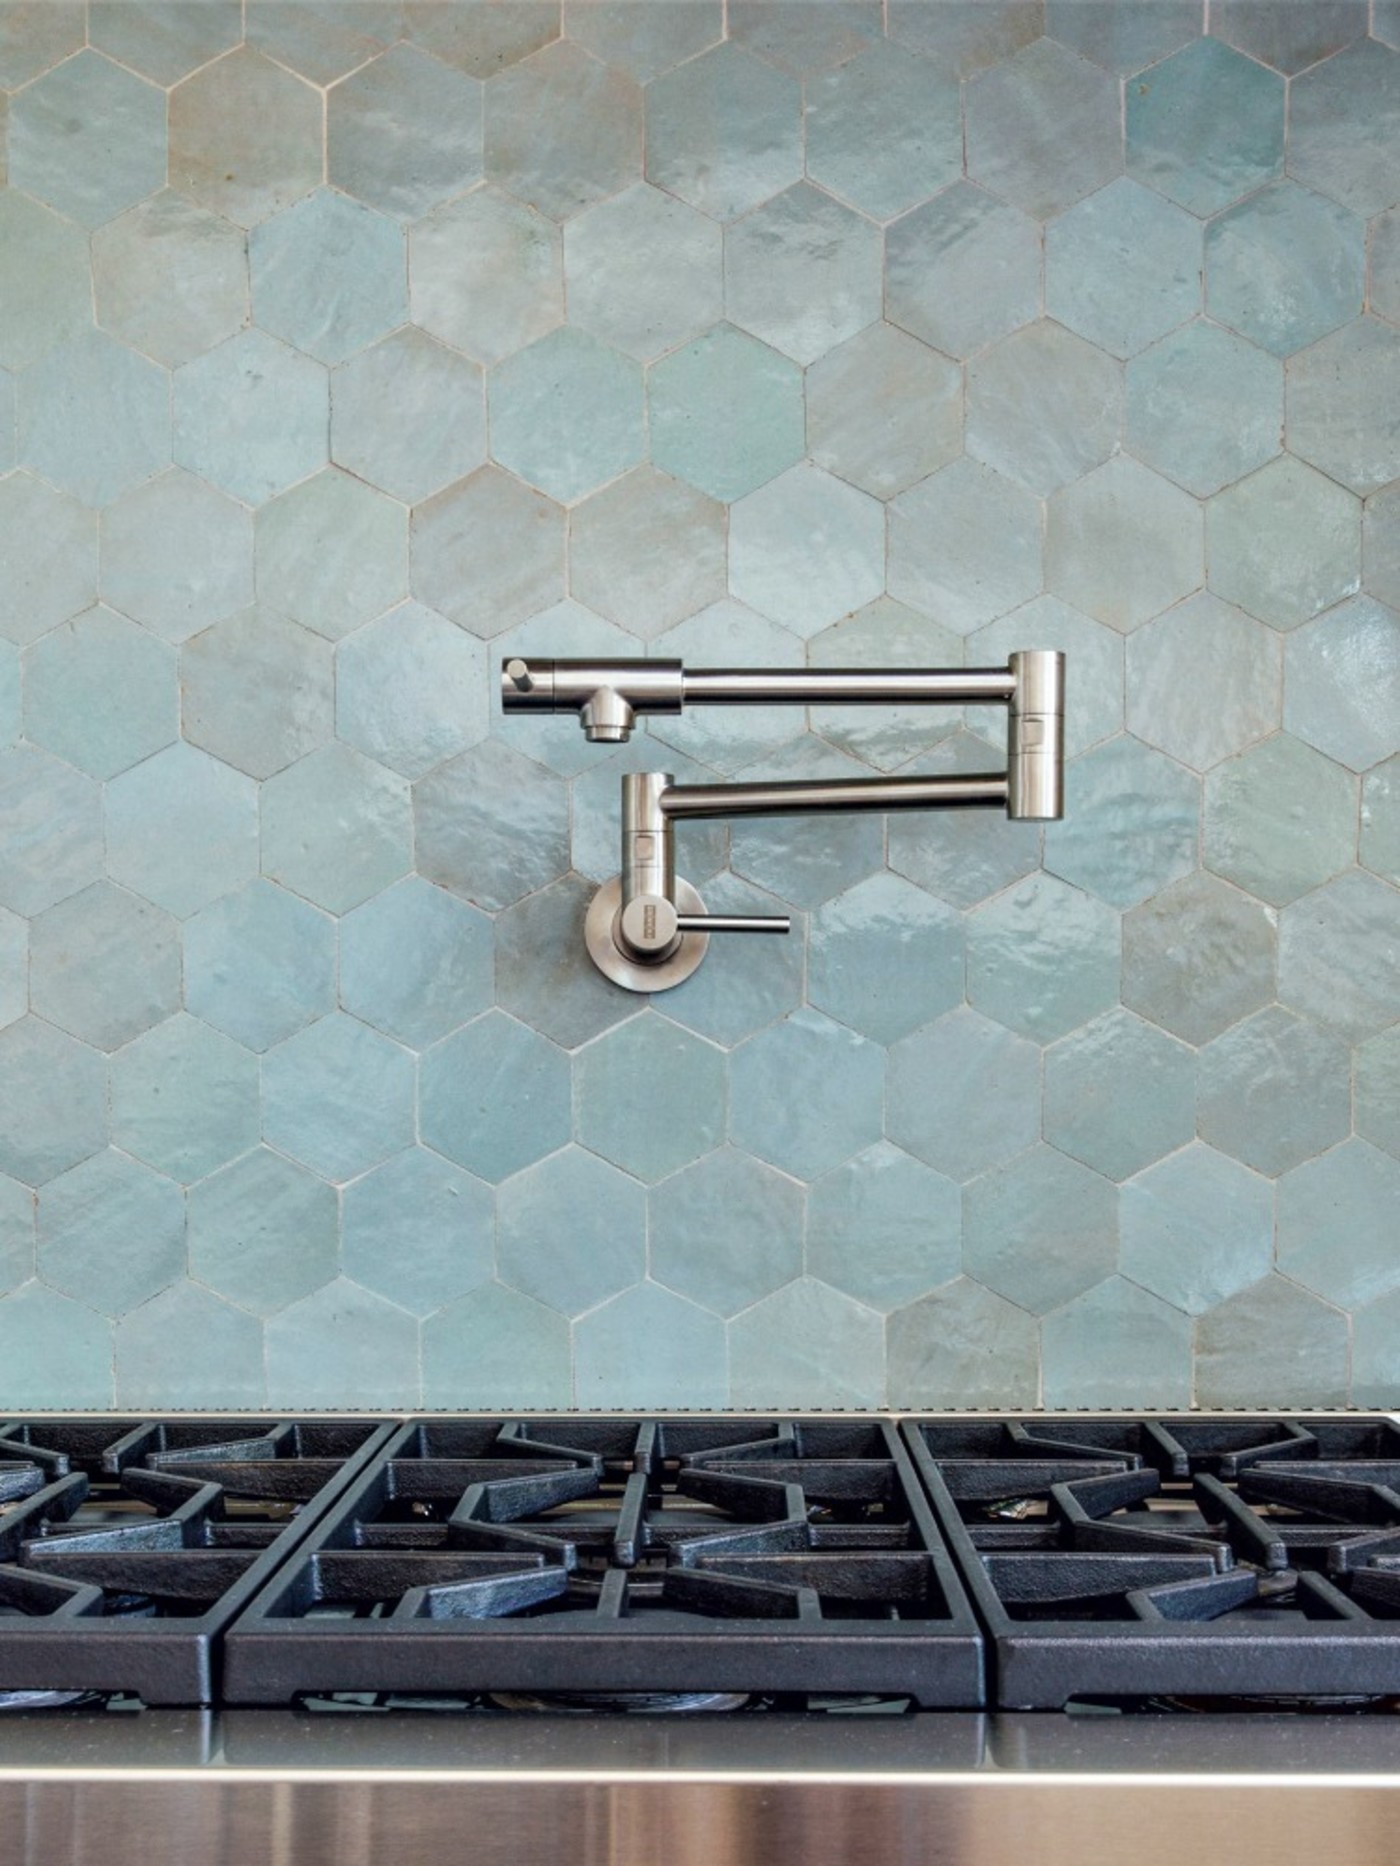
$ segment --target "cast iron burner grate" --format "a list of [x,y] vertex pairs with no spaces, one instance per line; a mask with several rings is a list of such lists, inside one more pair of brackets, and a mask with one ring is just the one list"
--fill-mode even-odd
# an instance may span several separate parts
[[152,1705],[212,1703],[215,1638],[305,1532],[320,1505],[334,1496],[391,1428],[371,1421],[72,1419],[0,1422],[0,1702],[36,1692],[57,1703],[67,1692],[126,1692]]
[[890,1422],[555,1419],[410,1422],[397,1431],[226,1636],[225,1699],[232,1704],[277,1704],[306,1693],[366,1692],[551,1694],[864,1692],[910,1697],[923,1706],[977,1706],[981,1700],[981,1639],[898,1432]]
[[993,1638],[997,1703],[1006,1708],[1060,1708],[1072,1699],[1155,1696],[1213,1698],[1392,1697],[1400,1693],[1400,1430],[1385,1419],[1076,1418],[906,1423],[903,1432],[975,1603]]

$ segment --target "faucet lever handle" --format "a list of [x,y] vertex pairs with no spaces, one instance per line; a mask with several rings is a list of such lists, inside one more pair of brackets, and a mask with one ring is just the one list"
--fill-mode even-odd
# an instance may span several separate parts
[[791,930],[790,916],[758,916],[711,914],[678,914],[676,921],[677,931],[683,933],[741,933],[788,934]]

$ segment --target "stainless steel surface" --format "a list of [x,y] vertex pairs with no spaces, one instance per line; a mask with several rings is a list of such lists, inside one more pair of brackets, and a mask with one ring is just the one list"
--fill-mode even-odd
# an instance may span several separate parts
[[[588,907],[584,930],[585,943],[592,961],[610,980],[632,991],[650,993],[668,990],[683,982],[698,967],[708,947],[708,934],[701,931],[684,931],[673,951],[659,962],[631,956],[618,945],[617,930],[622,908],[621,879],[616,877],[599,888]],[[704,915],[704,902],[691,884],[679,877],[675,883],[675,901],[678,912],[693,920]]]
[[718,818],[873,811],[893,811],[1005,804],[1008,794],[1006,774],[984,774],[727,784],[669,785],[661,792],[661,809],[668,819]]
[[1064,655],[1043,650],[1013,652],[1008,663],[1015,678],[1008,723],[1008,816],[1015,820],[1055,820],[1063,817],[1064,727]]
[[683,696],[686,703],[735,704],[985,704],[1011,700],[1016,679],[1009,667],[977,669],[740,669],[698,670],[683,673]]

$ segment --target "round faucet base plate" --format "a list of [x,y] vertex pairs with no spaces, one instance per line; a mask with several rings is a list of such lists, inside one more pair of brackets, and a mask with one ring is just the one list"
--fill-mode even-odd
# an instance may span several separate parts
[[[644,963],[625,954],[616,943],[615,931],[621,908],[621,878],[615,878],[599,888],[590,905],[585,922],[585,942],[594,964],[613,982],[635,993],[656,993],[678,986],[696,970],[706,954],[710,936],[702,933],[683,933],[673,954],[655,963]],[[704,903],[693,886],[680,878],[675,883],[675,903],[681,914],[704,914]]]

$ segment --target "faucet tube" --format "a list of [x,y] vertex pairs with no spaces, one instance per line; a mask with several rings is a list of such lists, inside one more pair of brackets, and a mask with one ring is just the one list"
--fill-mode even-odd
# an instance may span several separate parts
[[1048,650],[1025,650],[1012,653],[1008,663],[1016,682],[1009,706],[1007,792],[1007,815],[1015,820],[1058,820],[1064,812],[1064,654]]

